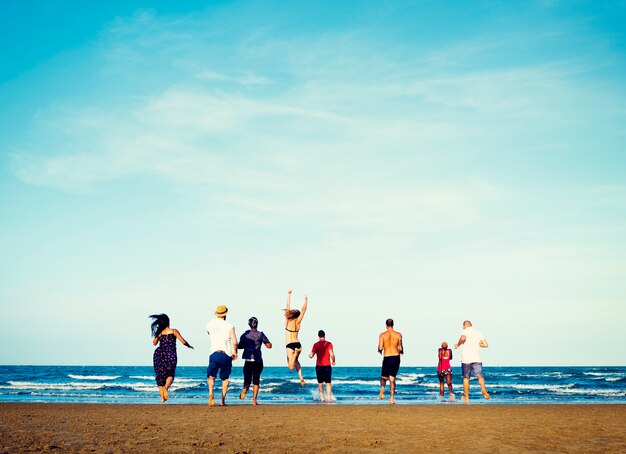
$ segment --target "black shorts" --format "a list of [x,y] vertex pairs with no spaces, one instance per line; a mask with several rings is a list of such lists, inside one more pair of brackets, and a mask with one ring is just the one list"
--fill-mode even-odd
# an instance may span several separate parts
[[260,385],[260,376],[263,369],[263,360],[258,361],[245,361],[243,369],[244,379],[244,387],[249,387],[251,383],[255,385]]
[[395,355],[397,356],[392,356],[384,357],[382,367],[381,377],[385,378],[392,377],[396,377],[399,370],[400,364],[400,355]]
[[332,373],[332,367],[330,366],[316,366],[315,371],[316,369],[316,376],[318,383],[331,383]]

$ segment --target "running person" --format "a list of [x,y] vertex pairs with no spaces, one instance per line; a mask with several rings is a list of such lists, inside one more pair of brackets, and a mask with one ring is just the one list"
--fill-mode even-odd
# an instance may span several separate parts
[[209,364],[207,368],[207,378],[209,394],[209,406],[215,406],[214,391],[215,380],[219,371],[219,375],[222,382],[221,403],[222,407],[226,405],[225,400],[229,385],[229,379],[232,369],[232,361],[237,359],[237,340],[234,327],[231,323],[226,321],[228,310],[226,306],[220,304],[215,311],[216,317],[207,323],[206,329],[211,341],[211,347],[209,359]]
[[437,372],[440,388],[440,396],[444,398],[444,377],[448,387],[450,400],[454,400],[452,381],[452,371],[450,363],[453,357],[452,350],[448,348],[448,343],[444,341],[438,351],[438,359]]
[[308,298],[305,296],[303,305],[301,310],[293,309],[290,308],[290,298],[293,290],[288,290],[288,294],[285,312],[286,326],[285,324],[286,346],[287,360],[289,370],[295,370],[297,371],[302,387],[306,384],[302,374],[301,365],[298,360],[300,354],[302,350],[302,346],[298,339],[298,334],[300,330],[302,320],[306,312],[308,302]]
[[469,401],[470,375],[472,373],[477,377],[484,399],[491,399],[485,387],[485,383],[482,371],[482,363],[480,359],[480,348],[487,348],[488,344],[482,333],[473,327],[471,321],[465,320],[463,324],[463,329],[459,341],[454,346],[456,349],[463,344],[463,348],[461,362],[462,369],[464,393],[462,397],[462,401]]
[[153,363],[156,381],[162,402],[168,401],[169,395],[168,391],[175,378],[175,372],[177,364],[176,340],[178,339],[182,344],[189,348],[194,349],[182,336],[178,330],[170,328],[170,322],[169,318],[166,314],[150,315],[153,320],[151,327],[153,338],[153,346],[160,345],[155,350],[153,356]]
[[[332,393],[332,368],[335,364],[335,357],[333,344],[325,340],[325,332],[319,329],[318,334],[319,341],[313,345],[309,357],[312,358],[317,354],[316,363],[316,376],[318,383],[318,390],[320,398],[320,401],[330,401],[334,400]],[[326,397],[324,394],[324,384],[326,384]]]
[[382,366],[381,377],[380,381],[381,387],[379,395],[380,400],[384,398],[384,392],[387,379],[390,383],[390,404],[395,404],[395,390],[396,378],[400,365],[400,355],[404,353],[401,334],[393,329],[394,321],[390,318],[386,320],[386,331],[382,332],[379,336],[378,352],[384,356]]
[[251,383],[253,386],[253,398],[252,405],[256,406],[260,383],[260,376],[263,370],[263,362],[261,350],[262,344],[268,348],[272,348],[272,344],[263,332],[257,330],[258,324],[258,318],[252,317],[247,321],[250,329],[244,332],[240,338],[238,348],[244,350],[241,358],[245,361],[243,366],[244,381],[243,388],[239,396],[240,400],[244,399]]

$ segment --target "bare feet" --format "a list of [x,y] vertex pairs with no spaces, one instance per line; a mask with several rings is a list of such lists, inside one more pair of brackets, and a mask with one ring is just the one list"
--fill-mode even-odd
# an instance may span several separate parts
[[464,402],[469,402],[469,398],[466,394],[462,394],[461,400]]
[[222,396],[221,402],[220,406],[227,406],[227,404],[225,402],[225,396]]
[[247,390],[245,388],[243,389],[242,390],[240,394],[239,397],[240,400],[244,400],[244,399],[246,395]]
[[379,395],[379,399],[382,399],[380,400],[384,399],[384,388],[381,388]]
[[486,400],[490,399],[490,396],[486,390],[482,390],[482,393],[484,397]]
[[163,396],[163,402],[168,400],[169,398],[169,394],[167,389],[165,388],[164,387]]
[[258,406],[259,404],[255,401],[253,401],[252,404],[254,406]]
[[390,398],[390,405],[395,405],[395,400],[393,396]]
[[209,404],[207,404],[211,407],[214,407],[215,405],[214,397],[215,396],[211,395],[209,397]]

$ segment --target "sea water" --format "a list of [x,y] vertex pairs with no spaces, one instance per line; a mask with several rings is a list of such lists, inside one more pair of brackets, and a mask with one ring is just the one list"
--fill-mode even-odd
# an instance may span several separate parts
[[[0,402],[89,403],[160,403],[152,366],[0,366]],[[484,367],[487,388],[492,398],[489,402],[483,399],[477,382],[472,377],[470,395],[473,404],[511,404],[626,403],[626,367]],[[449,401],[447,386],[444,399],[439,398],[439,384],[434,367],[417,367],[401,366],[397,379],[396,400],[398,404],[448,404],[461,405],[462,380],[459,366],[453,370],[454,402]],[[302,368],[307,385],[302,387],[295,372],[283,367],[265,367],[261,379],[260,404],[316,404],[318,400],[314,367]],[[374,404],[389,403],[378,399],[380,367],[334,367],[333,372],[333,392],[336,399],[335,404]],[[178,366],[167,404],[207,404],[206,366]],[[242,367],[233,367],[228,404],[240,404],[238,397],[243,383]],[[220,382],[218,378],[216,385],[219,390]],[[250,393],[244,403],[249,403]]]

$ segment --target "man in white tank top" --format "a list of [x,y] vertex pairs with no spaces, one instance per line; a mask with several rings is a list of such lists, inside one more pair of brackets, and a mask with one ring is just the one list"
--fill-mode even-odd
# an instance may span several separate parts
[[225,405],[225,399],[229,384],[229,378],[232,368],[232,361],[237,359],[237,341],[234,326],[225,320],[228,310],[225,305],[219,305],[215,312],[216,318],[208,322],[206,328],[211,340],[211,347],[207,372],[207,377],[209,392],[209,406],[215,406],[214,395],[214,386],[218,371],[222,382],[222,389],[221,406]]

